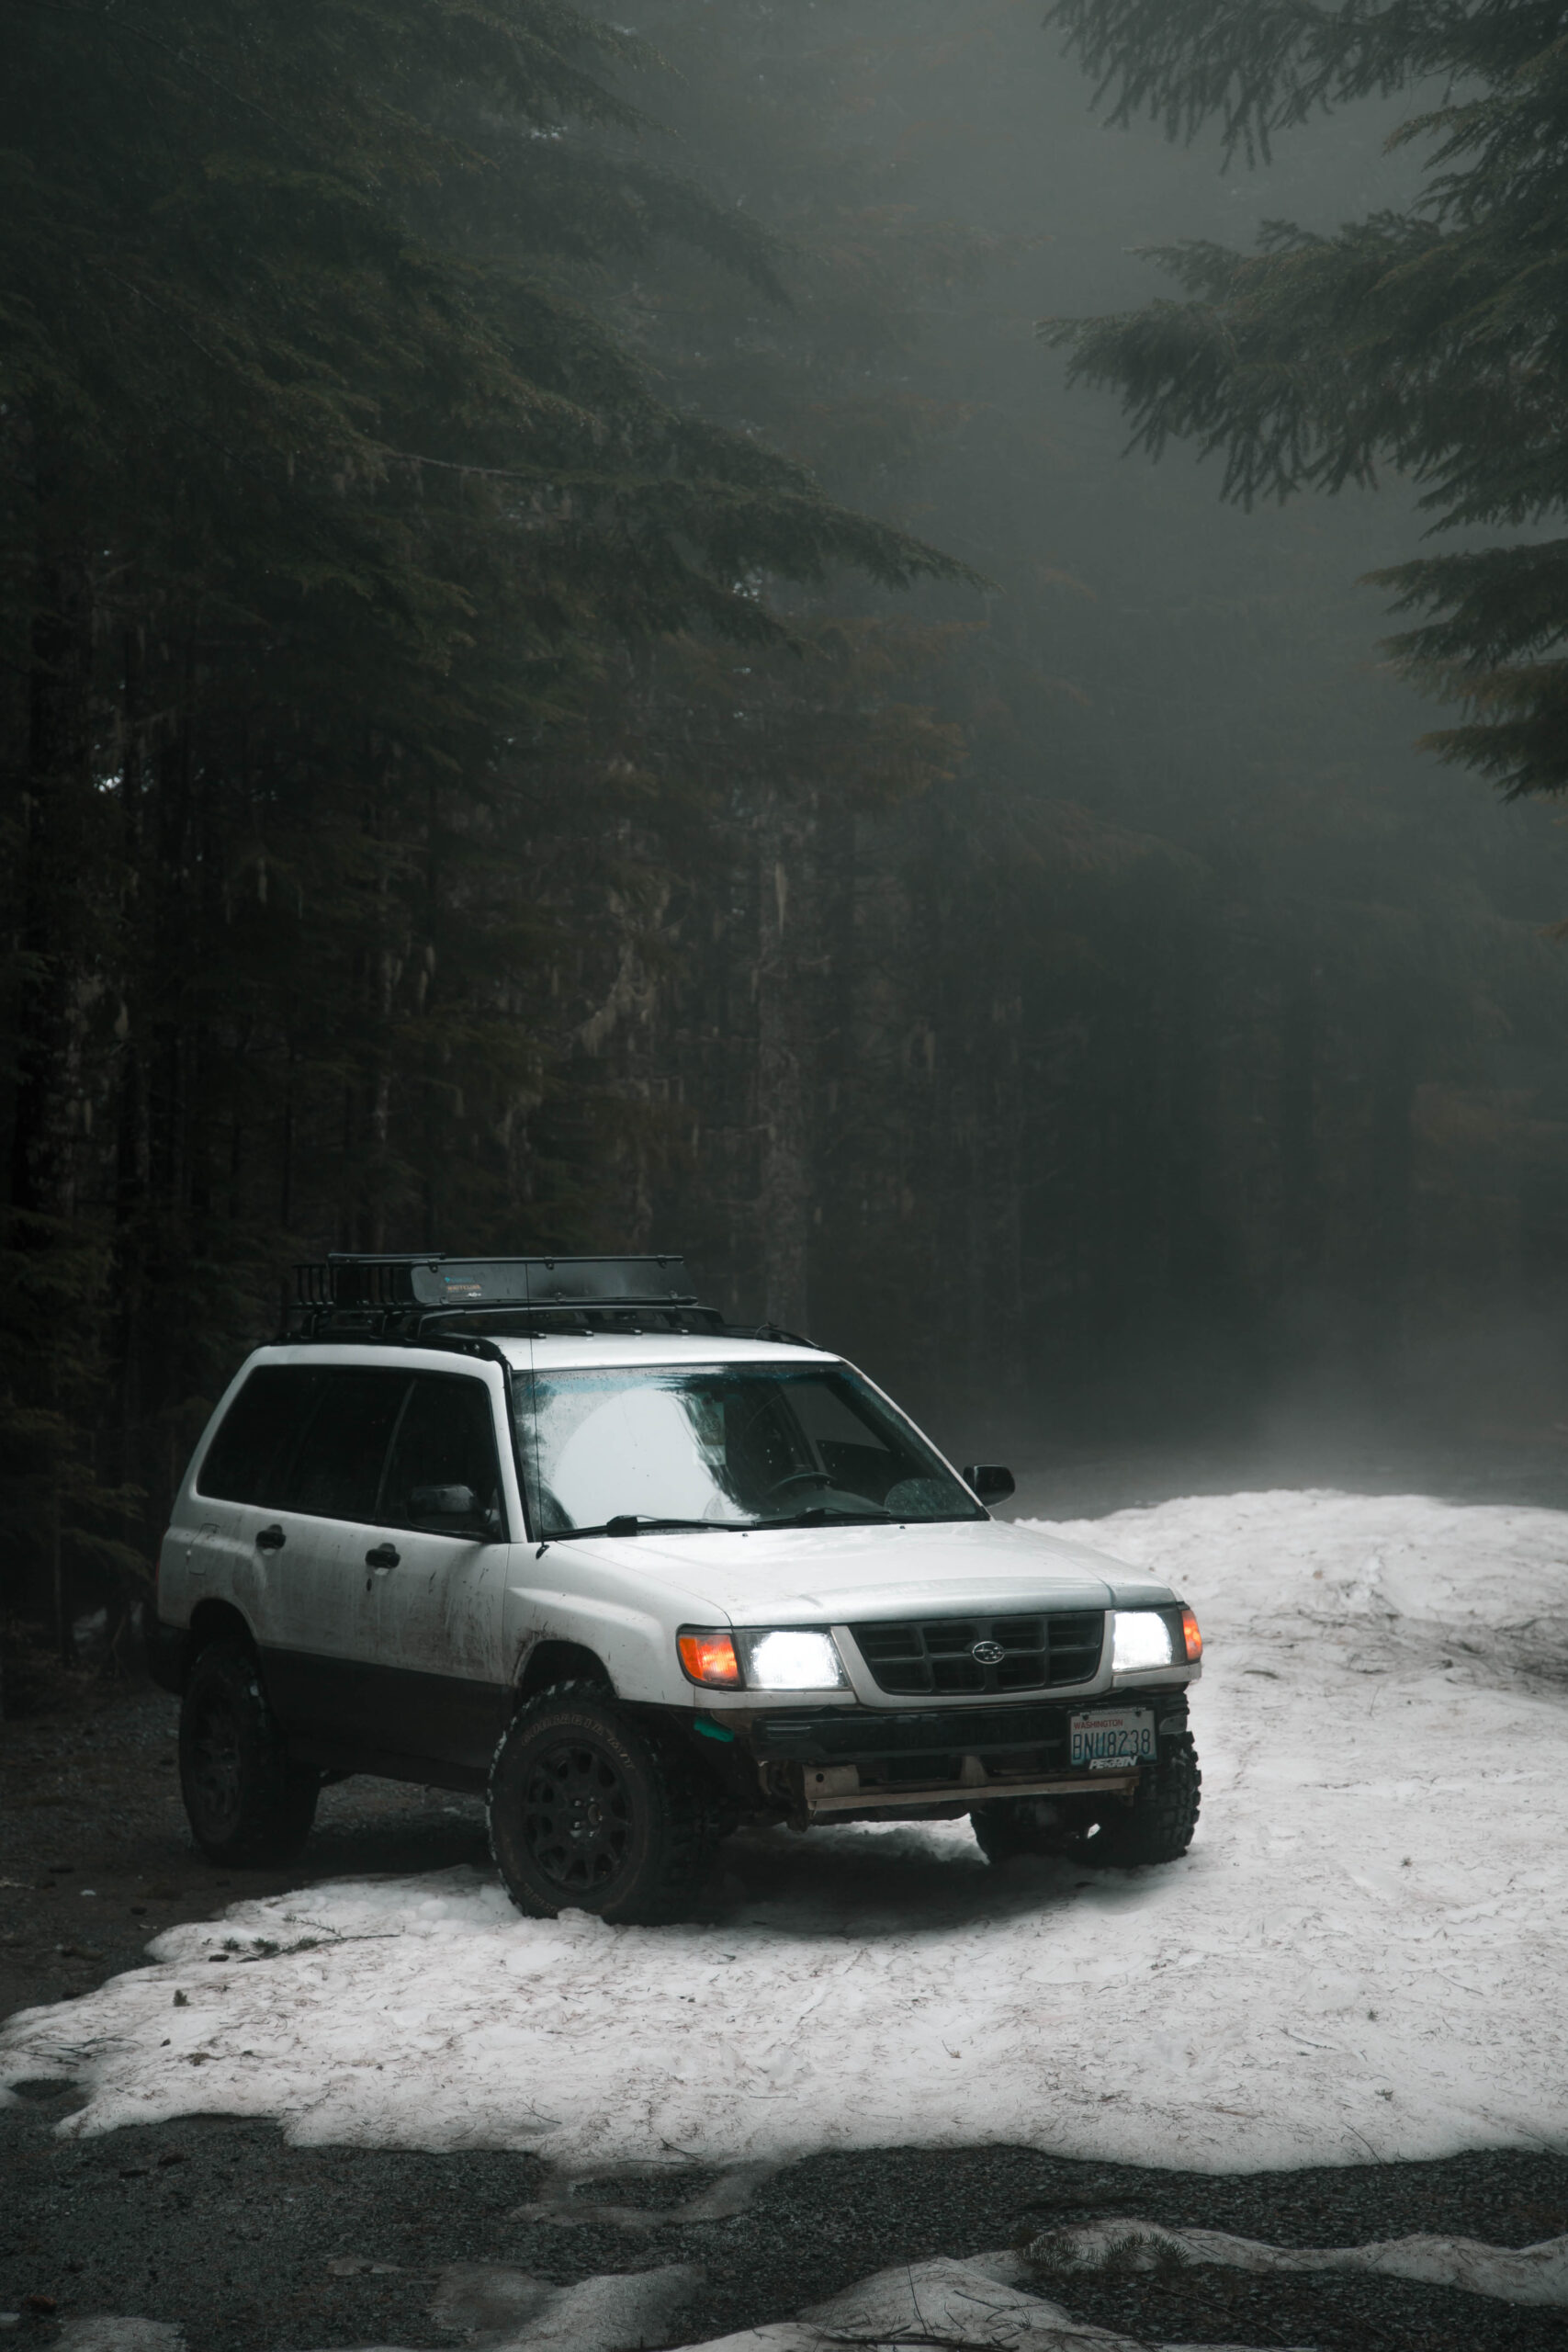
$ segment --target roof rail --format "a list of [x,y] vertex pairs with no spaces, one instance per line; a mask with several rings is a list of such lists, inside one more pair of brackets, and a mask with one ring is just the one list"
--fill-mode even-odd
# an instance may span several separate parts
[[368,1337],[412,1338],[435,1324],[458,1330],[471,1318],[512,1331],[587,1329],[716,1330],[723,1327],[718,1311],[701,1305],[690,1285],[683,1257],[678,1255],[506,1257],[457,1257],[433,1252],[330,1253],[325,1260],[295,1266],[295,1299],[286,1320],[286,1338]]

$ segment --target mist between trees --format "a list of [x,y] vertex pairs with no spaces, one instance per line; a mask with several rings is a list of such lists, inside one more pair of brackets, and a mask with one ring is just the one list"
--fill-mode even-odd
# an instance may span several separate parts
[[1271,175],[1220,175],[1218,151],[1096,126],[1089,85],[1025,6],[946,0],[628,0],[613,20],[533,0],[466,15],[421,0],[278,0],[241,16],[211,0],[148,0],[134,16],[26,4],[6,12],[2,683],[8,1136],[0,1411],[6,1604],[30,1610],[138,1588],[190,1443],[244,1349],[276,1328],[288,1262],[330,1248],[685,1249],[707,1295],[842,1345],[952,1434],[1004,1399],[1010,1430],[1201,1425],[1310,1363],[1395,1379],[1416,1337],[1549,1292],[1568,1249],[1563,862],[1551,820],[1415,753],[1427,713],[1377,653],[1382,605],[1357,578],[1408,558],[1421,526],[1399,484],[1239,516],[1186,457],[1129,458],[1113,402],[1066,386],[1035,322],[1146,300],[1150,272],[1127,249],[1182,232],[1246,241],[1271,210],[1330,224],[1396,190],[1386,105],[1356,107],[1280,141]]

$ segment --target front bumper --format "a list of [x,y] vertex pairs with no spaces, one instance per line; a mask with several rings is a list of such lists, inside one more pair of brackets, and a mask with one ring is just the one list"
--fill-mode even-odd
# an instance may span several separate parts
[[[899,1710],[857,1708],[727,1711],[720,1720],[735,1743],[730,1755],[748,1757],[764,1797],[799,1820],[907,1808],[962,1812],[981,1802],[1021,1797],[1130,1798],[1145,1768],[1101,1770],[1070,1766],[1069,1715],[1111,1702],[1108,1694],[1098,1701]],[[1157,1740],[1169,1740],[1189,1728],[1184,1688],[1118,1689],[1115,1706],[1146,1705],[1155,1712]]]

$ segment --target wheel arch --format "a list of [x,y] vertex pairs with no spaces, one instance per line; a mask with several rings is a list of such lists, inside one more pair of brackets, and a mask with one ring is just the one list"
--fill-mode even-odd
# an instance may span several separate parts
[[258,1649],[249,1624],[240,1611],[230,1602],[213,1598],[203,1599],[192,1613],[185,1651],[183,1680],[186,1679],[201,1653],[219,1639],[235,1639],[255,1657]]
[[586,1645],[560,1639],[545,1639],[536,1643],[526,1656],[513,1692],[513,1711],[544,1690],[564,1680],[589,1681],[602,1688],[608,1695],[615,1696],[614,1679],[602,1659]]

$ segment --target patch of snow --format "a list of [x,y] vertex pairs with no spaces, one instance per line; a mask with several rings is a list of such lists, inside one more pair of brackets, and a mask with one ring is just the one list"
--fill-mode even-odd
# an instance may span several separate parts
[[[1077,2323],[1060,2306],[999,2280],[997,2274],[1015,2258],[1003,2253],[960,2261],[940,2258],[888,2269],[793,2319],[683,2346],[681,2352],[891,2352],[898,2346],[942,2346],[949,2352],[1199,2352],[1199,2346],[1159,2346]],[[570,2288],[554,2290],[530,2274],[498,2265],[462,2264],[445,2272],[431,2314],[445,2331],[464,2331],[479,2352],[627,2352],[662,2335],[669,2312],[689,2296],[699,2274],[686,2268],[591,2278]],[[1201,2352],[1249,2352],[1244,2346],[1208,2346]]]
[[1168,1577],[1197,1611],[1209,1645],[1192,1713],[1204,1773],[1203,1816],[1190,1854],[1167,1868],[1093,1873],[1067,1862],[986,1865],[964,1823],[750,1834],[724,1850],[746,1886],[716,1924],[617,1930],[582,1914],[525,1922],[491,1876],[468,1870],[333,1883],[231,1906],[220,1922],[175,1927],[151,1947],[157,1964],[12,2021],[0,2039],[0,2079],[72,2079],[90,2096],[59,2128],[73,2135],[204,2111],[276,2117],[296,2142],[528,2149],[572,2169],[687,2153],[701,2165],[780,2160],[828,2147],[1014,2141],[1071,2156],[1221,2171],[1442,2155],[1474,2146],[1562,2147],[1568,2131],[1568,1514],[1396,1498],[1288,1493],[1187,1499],[1065,1530]]
[[1028,2260],[1054,2279],[1070,2278],[1113,2266],[1120,2270],[1156,2270],[1171,2262],[1217,2265],[1255,2273],[1370,2273],[1463,2290],[1515,2304],[1568,2306],[1568,2236],[1517,2249],[1494,2247],[1478,2241],[1426,2233],[1350,2248],[1287,2248],[1201,2229],[1170,2229],[1130,2220],[1109,2219],[1069,2225],[1044,2233],[1028,2247]]
[[[1150,2346],[1142,2340],[1077,2323],[1060,2306],[997,2280],[988,2266],[995,2256],[965,2261],[938,2258],[888,2269],[804,2313],[800,2320],[682,2347],[682,2352],[835,2352],[835,2347],[890,2347],[900,2345],[940,2345],[956,2352],[1185,2352],[1177,2346]],[[1246,2347],[1213,2346],[1204,2352],[1246,2352]]]
[[511,2266],[465,2262],[444,2270],[432,2314],[442,2328],[467,2334],[475,2346],[499,2352],[614,2352],[666,2339],[670,2316],[691,2299],[701,2281],[701,2272],[686,2264],[640,2273],[597,2275],[567,2287],[553,2286]]

